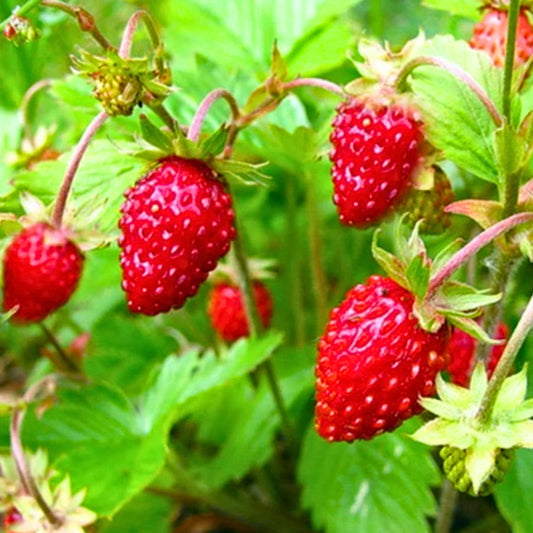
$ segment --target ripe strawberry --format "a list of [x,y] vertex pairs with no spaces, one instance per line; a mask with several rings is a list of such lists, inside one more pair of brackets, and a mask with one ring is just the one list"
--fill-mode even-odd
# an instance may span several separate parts
[[16,508],[12,508],[3,515],[2,520],[2,531],[8,533],[12,532],[8,528],[21,522],[23,518]]
[[[468,387],[470,379],[475,363],[475,353],[477,346],[477,341],[467,333],[459,329],[454,329],[451,337],[449,346],[450,356],[450,363],[447,370],[450,374],[452,382],[463,387]],[[504,351],[505,345],[494,345],[490,352],[487,368],[488,377],[490,378],[500,359]],[[495,334],[495,338],[500,339],[507,339],[509,331],[507,326],[502,322],[499,323]]]
[[[474,28],[473,35],[469,43],[472,48],[487,52],[491,58],[494,65],[500,67],[504,65],[505,59],[506,43],[508,19],[508,11],[495,8],[491,8],[486,11],[484,16],[480,22],[478,22]],[[515,67],[524,64],[533,53],[533,29],[527,17],[526,10],[522,9],[519,14],[515,50]]]
[[436,334],[427,332],[420,327],[412,312],[414,297],[391,279],[373,275],[363,284],[357,285],[348,292],[344,301],[332,311],[325,333],[318,343],[318,361],[316,369],[316,429],[321,436],[330,441],[352,441],[356,439],[369,439],[381,433],[395,429],[404,420],[422,411],[418,397],[434,394],[436,374],[448,364],[447,346],[449,337],[447,325],[443,325]]
[[451,225],[451,215],[444,211],[445,206],[453,202],[454,196],[451,184],[444,172],[436,167],[434,175],[434,184],[432,190],[420,190],[412,189],[401,203],[399,210],[407,214],[407,218],[406,222],[414,226],[418,220],[423,219],[419,229],[421,233],[438,235],[442,233]]
[[[232,342],[238,339],[249,335],[249,328],[246,316],[242,297],[242,293],[239,287],[228,283],[222,283],[215,286],[210,293],[208,304],[208,313],[213,327],[221,337],[223,339],[228,342]],[[266,328],[269,326],[272,315],[272,300],[269,292],[265,285],[259,281],[254,281],[253,285],[254,297],[255,302],[262,325]]]
[[494,489],[495,485],[503,479],[509,467],[514,454],[512,449],[498,449],[495,464],[488,477],[481,485],[478,492],[474,492],[472,481],[466,469],[465,462],[467,451],[457,448],[449,446],[444,446],[440,451],[440,455],[443,460],[443,469],[447,477],[458,491],[467,493],[473,496],[485,496],[491,493]]
[[5,251],[3,272],[4,290],[3,311],[8,311],[18,307],[13,317],[14,322],[23,323],[40,321],[66,303],[74,292],[81,276],[84,258],[77,246],[67,238],[66,232],[61,229],[56,229],[45,223],[37,223],[25,229],[13,239]]
[[337,206],[341,223],[362,228],[380,222],[402,198],[411,183],[411,179],[420,161],[422,140],[421,125],[407,108],[397,105],[386,106],[372,103],[368,100],[354,98],[338,106],[330,139],[333,145],[330,155],[334,188],[334,202]]
[[158,165],[125,193],[126,200],[121,209],[122,215],[119,224],[122,234],[118,241],[121,248],[120,261],[123,272],[122,286],[126,293],[129,309],[133,312],[153,315],[182,307],[188,297],[194,296],[210,271],[216,267],[217,261],[229,251],[231,241],[235,236],[233,220],[232,200],[214,171],[204,161],[171,156],[160,161]]

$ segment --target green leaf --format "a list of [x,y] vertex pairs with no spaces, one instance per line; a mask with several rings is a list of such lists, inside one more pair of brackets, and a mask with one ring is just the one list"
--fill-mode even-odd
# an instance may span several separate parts
[[503,294],[490,294],[490,289],[479,290],[464,283],[452,280],[447,282],[441,289],[441,294],[445,299],[447,307],[453,311],[466,311],[473,310],[498,302],[501,298]]
[[[431,66],[425,66],[414,69],[411,78],[411,86],[416,96],[416,102],[422,112],[425,125],[425,131],[432,145],[444,152],[445,156],[482,179],[497,183],[499,179],[499,170],[493,144],[493,136],[496,128],[489,113],[468,86],[444,70]],[[487,54],[471,49],[466,42],[454,40],[451,36],[437,36],[420,49],[420,55],[440,57],[454,63],[475,79],[497,105],[501,102],[502,86],[501,74],[492,64]]]
[[423,5],[432,8],[447,11],[453,14],[470,18],[475,20],[479,18],[480,9],[483,4],[481,0],[424,0]]
[[530,496],[533,492],[533,476],[530,475],[533,470],[533,451],[529,450],[517,450],[515,458],[510,467],[502,483],[498,484],[495,491],[495,498],[498,508],[504,517],[511,525],[513,533],[531,533],[531,524],[533,524],[533,507],[530,502]]
[[225,125],[221,125],[214,133],[200,142],[199,147],[202,158],[206,158],[213,157],[221,153],[223,150],[227,139],[228,131],[227,127]]
[[350,444],[325,442],[311,428],[305,437],[298,473],[303,489],[302,499],[304,507],[310,509],[315,528],[323,528],[328,533],[345,533],[349,531],[359,531],[367,533],[381,533],[385,531],[412,532],[422,533],[431,531],[425,517],[434,514],[436,506],[430,487],[440,479],[429,449],[397,434],[387,434],[374,439],[370,442],[361,441]]

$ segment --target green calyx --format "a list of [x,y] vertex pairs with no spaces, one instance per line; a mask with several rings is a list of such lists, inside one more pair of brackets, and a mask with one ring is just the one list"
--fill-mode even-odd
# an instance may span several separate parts
[[163,99],[171,92],[171,88],[165,83],[159,81],[160,75],[155,68],[147,58],[121,58],[116,51],[110,51],[104,56],[97,56],[81,50],[80,57],[73,57],[74,73],[87,77],[93,85],[93,94],[101,103],[105,111],[111,116],[123,115],[130,116],[136,106],[145,101],[149,103]]
[[446,474],[458,489],[476,495],[482,495],[496,482],[502,479],[510,457],[510,451],[515,448],[533,448],[533,399],[526,400],[527,378],[527,368],[505,380],[496,398],[492,412],[486,420],[480,419],[481,405],[489,383],[483,364],[478,364],[473,373],[469,389],[447,382],[439,375],[436,383],[439,399],[431,398],[423,398],[419,401],[423,407],[438,416],[411,435],[414,440],[430,445],[450,447],[452,451],[441,452],[446,455],[444,467]]
[[475,319],[480,315],[483,307],[495,303],[501,298],[501,294],[491,294],[486,290],[478,290],[466,284],[449,279],[437,287],[432,287],[432,280],[441,269],[448,263],[455,253],[458,243],[454,242],[444,249],[433,259],[429,258],[425,245],[419,235],[420,227],[423,221],[418,221],[409,237],[404,235],[403,222],[408,215],[404,214],[398,224],[394,242],[396,250],[395,255],[379,247],[377,243],[378,231],[374,235],[372,250],[375,259],[390,277],[413,294],[415,300],[413,311],[423,329],[430,332],[436,332],[447,322],[465,331],[475,338],[486,343],[497,344],[503,342],[493,340],[484,332]]
[[247,185],[264,185],[271,179],[260,170],[266,164],[258,164],[237,160],[224,158],[223,153],[228,137],[229,128],[224,124],[217,130],[210,135],[201,137],[197,143],[187,138],[182,128],[176,123],[172,130],[166,127],[161,129],[152,123],[145,115],[140,115],[142,138],[139,142],[141,150],[136,151],[134,155],[151,161],[158,161],[171,155],[175,155],[188,159],[198,159],[204,161],[214,170],[217,175],[236,180]]

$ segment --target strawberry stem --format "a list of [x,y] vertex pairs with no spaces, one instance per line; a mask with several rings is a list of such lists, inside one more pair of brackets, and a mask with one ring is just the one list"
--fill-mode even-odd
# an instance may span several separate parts
[[485,107],[489,113],[495,125],[500,128],[503,124],[503,119],[497,108],[488,95],[478,82],[465,71],[455,64],[443,58],[428,56],[420,56],[408,62],[398,75],[395,84],[400,91],[414,69],[421,66],[434,66],[442,69],[446,71],[470,88],[473,93],[477,96],[479,100]]
[[108,117],[106,111],[101,111],[92,121],[87,128],[76,146],[68,165],[56,202],[52,216],[52,223],[55,228],[60,228],[68,196],[78,168],[82,158],[86,151],[92,138]]
[[94,17],[86,10],[77,6],[72,6],[59,0],[43,0],[39,3],[44,7],[54,8],[62,11],[75,18],[78,23],[81,30],[89,33],[102,48],[106,50],[114,50],[115,48],[102,34],[96,25]]
[[451,529],[457,501],[458,497],[458,493],[448,479],[445,479],[441,488],[439,507],[439,512],[436,518],[435,529],[435,533],[448,533]]
[[232,118],[232,122],[235,122],[239,119],[240,115],[239,107],[233,95],[225,89],[215,89],[209,93],[201,102],[191,123],[188,133],[187,138],[194,142],[198,141],[200,134],[201,128],[209,111],[215,102],[220,99],[224,99],[228,102],[231,112]]
[[26,92],[21,103],[20,114],[22,118],[22,122],[26,139],[31,139],[31,133],[29,115],[29,104],[33,98],[37,93],[43,89],[50,87],[52,84],[52,79],[42,79],[37,82],[30,87]]
[[339,85],[335,83],[325,80],[318,78],[298,78],[282,84],[282,90],[285,91],[291,90],[295,88],[302,87],[313,87],[320,88],[343,97],[346,97],[346,93],[344,89]]
[[34,498],[37,503],[49,522],[53,526],[58,527],[62,525],[62,520],[52,510],[46,502],[35,482],[25,457],[21,440],[22,425],[26,411],[26,405],[33,401],[40,394],[43,389],[48,389],[55,384],[55,376],[47,376],[30,387],[23,397],[22,406],[16,406],[13,410],[10,427],[11,453],[16,466],[23,489]]
[[426,298],[430,298],[447,279],[473,255],[483,247],[492,242],[495,238],[518,225],[533,221],[533,213],[525,212],[513,215],[495,224],[479,234],[454,255],[442,269],[434,275],[429,284]]
[[41,328],[47,339],[52,345],[55,349],[58,356],[58,360],[53,360],[54,364],[57,366],[58,370],[72,374],[81,374],[81,370],[79,366],[72,360],[61,346],[57,339],[50,329],[42,322],[40,324]]
[[515,359],[522,345],[533,327],[533,296],[532,296],[515,329],[507,342],[506,346],[489,383],[478,412],[476,418],[482,425],[487,424],[490,419],[494,405],[503,382],[506,378],[511,370]]
[[504,70],[503,101],[503,113],[508,122],[510,123],[511,116],[511,88],[513,76],[515,53],[516,37],[520,4],[520,0],[511,0],[509,8],[507,32],[506,50]]

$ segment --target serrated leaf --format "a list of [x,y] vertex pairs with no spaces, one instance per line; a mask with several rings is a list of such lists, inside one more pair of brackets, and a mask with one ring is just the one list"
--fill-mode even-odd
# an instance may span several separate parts
[[[493,137],[496,127],[486,108],[466,85],[450,74],[436,67],[424,66],[414,70],[411,77],[411,87],[416,96],[416,102],[424,115],[425,131],[431,143],[459,166],[471,172],[480,178],[497,184],[499,180],[499,170],[493,146]],[[464,70],[475,79],[497,105],[501,102],[502,82],[500,72],[492,64],[487,54],[471,49],[466,42],[454,40],[451,36],[437,36],[420,49],[420,55],[440,57],[452,62]]]
[[173,147],[171,139],[151,122],[146,115],[142,114],[139,116],[140,120],[141,129],[144,140],[162,151],[169,154],[173,152]]
[[310,428],[304,442],[298,472],[303,488],[302,500],[304,507],[310,510],[314,526],[330,533],[345,533],[349,531],[363,531],[367,533],[381,533],[385,531],[404,531],[429,532],[430,528],[425,517],[435,512],[435,503],[429,487],[438,480],[438,474],[429,452],[415,443],[396,434],[384,435],[370,442],[340,443],[328,443],[322,439]]
[[410,288],[418,298],[422,298],[426,295],[429,284],[430,274],[430,269],[425,256],[422,253],[412,258],[406,270],[406,275]]

